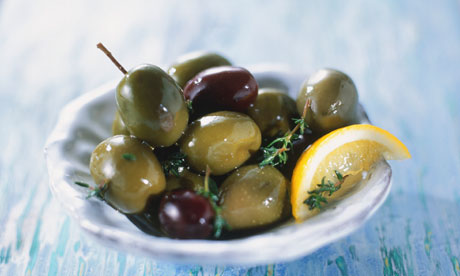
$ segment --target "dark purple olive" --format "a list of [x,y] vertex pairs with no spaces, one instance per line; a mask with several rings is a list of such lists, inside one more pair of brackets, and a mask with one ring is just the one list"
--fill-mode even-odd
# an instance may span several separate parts
[[202,239],[210,237],[213,231],[213,224],[215,217],[215,213],[208,199],[202,196],[197,194],[191,190],[183,189],[178,189],[164,195],[161,201],[159,209],[159,219],[162,230],[169,236],[173,238],[186,239]]
[[241,112],[245,111],[256,99],[258,92],[258,86],[256,80],[248,70],[239,67],[225,66],[221,66],[208,69],[203,71],[197,75],[187,83],[183,91],[185,98],[192,101],[193,111],[201,115],[221,110]]

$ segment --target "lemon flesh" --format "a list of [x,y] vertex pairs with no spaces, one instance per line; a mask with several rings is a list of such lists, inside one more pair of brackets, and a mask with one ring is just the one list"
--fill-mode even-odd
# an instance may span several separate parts
[[340,189],[330,197],[323,195],[329,200],[339,199],[351,191],[355,185],[361,181],[371,169],[373,165],[377,163],[383,159],[388,160],[397,160],[410,158],[410,154],[406,147],[394,136],[388,132],[380,128],[370,125],[354,125],[342,128],[329,133],[318,140],[308,149],[303,153],[299,159],[293,172],[291,192],[291,200],[293,216],[297,220],[303,220],[318,213],[319,209],[309,210],[309,206],[303,203],[309,196],[308,192],[314,190],[324,177],[334,183],[338,181],[335,172],[337,169],[346,178]]

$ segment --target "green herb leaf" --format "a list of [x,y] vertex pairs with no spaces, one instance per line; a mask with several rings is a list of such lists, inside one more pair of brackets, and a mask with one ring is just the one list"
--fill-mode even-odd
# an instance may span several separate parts
[[217,238],[218,238],[222,235],[223,229],[231,230],[231,228],[224,218],[222,216],[220,213],[222,212],[220,210],[217,214],[216,212],[216,217],[214,223],[214,237]]
[[181,153],[182,152],[175,152],[169,156],[169,158],[161,162],[165,176],[168,176],[173,175],[177,177],[181,176],[179,175],[180,168],[184,168],[186,165],[186,160],[185,162],[186,155]]
[[107,181],[101,185],[96,187],[92,187],[92,186],[86,183],[78,181],[76,181],[73,183],[81,187],[87,188],[88,190],[89,191],[87,196],[86,199],[88,199],[92,197],[96,197],[102,200],[104,199],[104,194],[106,191],[108,187]]
[[128,161],[134,161],[136,160],[136,156],[134,154],[130,153],[124,153],[123,155],[122,153],[122,158]]
[[281,155],[277,153],[278,151],[278,149],[274,147],[262,147],[261,150],[263,151],[263,155],[264,159],[259,163],[259,166],[262,167],[268,165],[276,166],[276,165],[280,164],[281,161],[279,160],[280,156]]
[[323,177],[320,184],[316,184],[318,188],[312,191],[308,191],[309,196],[303,203],[309,206],[309,210],[318,209],[322,209],[323,205],[327,204],[328,202],[325,196],[327,193],[327,196],[331,196],[332,194],[340,189],[347,176],[343,176],[339,171],[335,170],[335,173],[338,181],[334,183],[328,179],[326,183],[326,177]]
[[336,170],[334,171],[336,175],[338,180],[341,181],[343,181],[344,177],[343,176],[339,171]]
[[89,188],[91,186],[88,184],[83,182],[75,181],[74,184],[78,185],[85,188]]
[[216,183],[213,179],[209,178],[208,182],[209,188],[209,190],[211,194],[216,195],[218,194],[218,188]]
[[224,228],[229,230],[230,227],[221,214],[222,208],[218,204],[219,199],[218,194],[218,190],[217,185],[214,180],[210,178],[210,171],[209,166],[207,166],[205,178],[204,183],[204,188],[196,192],[198,194],[208,198],[208,199],[215,213],[214,226],[214,237],[219,238],[222,233]]
[[193,109],[193,104],[192,100],[186,100],[186,104],[189,111],[189,113],[193,113],[194,112]]
[[[293,119],[296,125],[292,130],[288,132],[283,136],[275,139],[265,147],[261,147],[263,155],[263,160],[259,164],[260,168],[267,165],[275,166],[287,164],[288,156],[287,151],[291,150],[293,146],[293,142],[301,138],[301,136],[305,131],[308,126],[305,120],[306,114],[308,108],[311,104],[311,100],[307,100],[304,107],[303,113],[300,119]],[[296,133],[299,131],[301,133]]]
[[296,125],[299,125],[300,133],[303,134],[308,127],[309,129],[309,127],[304,118],[294,118],[292,119]]

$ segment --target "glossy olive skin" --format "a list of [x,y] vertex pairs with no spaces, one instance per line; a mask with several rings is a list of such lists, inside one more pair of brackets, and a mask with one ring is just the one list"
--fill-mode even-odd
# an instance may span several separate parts
[[126,127],[126,126],[122,120],[118,111],[118,109],[115,113],[115,117],[113,122],[112,125],[112,134],[113,136],[118,135],[131,135]]
[[215,213],[208,199],[190,190],[184,189],[179,189],[165,194],[161,201],[159,208],[159,219],[162,230],[171,238],[190,239],[203,239],[209,237],[213,231],[213,224],[215,217]]
[[234,172],[224,181],[219,190],[220,194],[220,205],[222,208],[222,216],[230,226],[232,230],[259,227],[273,223],[282,218],[283,212],[287,200],[286,194],[288,183],[287,179],[275,168],[271,166],[266,166],[261,168],[257,165],[248,165],[240,168]]
[[246,113],[257,123],[264,137],[272,137],[284,134],[294,127],[293,118],[299,118],[296,107],[295,101],[284,92],[276,89],[264,88],[265,89],[260,89],[255,102],[250,105]]
[[92,153],[90,161],[90,172],[96,184],[107,183],[108,187],[104,195],[104,199],[113,207],[123,213],[130,214],[141,212],[144,208],[147,200],[151,195],[157,195],[161,193],[165,190],[166,183],[162,168],[159,162],[149,147],[141,141],[133,136],[118,135],[109,138],[100,143]]
[[181,150],[187,157],[187,160],[191,167],[200,172],[204,172],[208,164],[213,175],[222,175],[236,168],[245,162],[254,152],[258,150],[261,144],[261,134],[257,125],[250,117],[245,114],[227,111],[221,111],[206,115],[190,124],[190,125],[180,142]]
[[178,83],[180,87],[184,88],[187,82],[203,70],[211,68],[220,66],[231,65],[231,62],[224,57],[216,53],[200,51],[187,54],[179,58],[168,70],[169,75]]
[[258,86],[256,81],[250,72],[240,67],[224,66],[207,69],[201,72],[188,82],[184,89],[184,94],[185,98],[192,101],[193,111],[199,114],[206,114],[211,112],[225,110],[229,111],[244,112],[256,99],[258,92]]
[[171,191],[177,189],[187,189],[192,190],[196,192],[204,187],[204,177],[197,174],[195,174],[185,169],[184,169],[179,172],[179,177],[172,175],[167,177],[166,180],[166,191]]
[[129,71],[123,78],[118,85],[116,95],[118,110],[124,123],[131,134],[141,139],[146,141],[153,146],[169,146],[175,143],[183,133],[188,123],[188,110],[180,88],[171,77],[158,67],[153,65],[144,64],[136,67]]
[[313,74],[302,86],[296,102],[299,114],[302,114],[307,99],[311,99],[311,107],[307,113],[306,120],[313,132],[323,133],[358,122],[357,107],[358,109],[358,96],[356,88],[352,80],[345,74],[339,71],[331,69],[322,69]]

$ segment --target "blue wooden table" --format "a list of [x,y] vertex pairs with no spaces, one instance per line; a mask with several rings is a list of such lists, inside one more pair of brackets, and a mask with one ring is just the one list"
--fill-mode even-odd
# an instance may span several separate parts
[[[0,5],[0,179],[0,275],[307,275],[460,275],[460,2],[452,0],[423,1],[241,1],[130,1],[115,4],[111,1],[3,0]],[[351,76],[358,87],[360,98],[374,124],[392,132],[407,145],[414,158],[408,161],[393,163],[393,188],[385,204],[360,230],[299,260],[253,267],[184,265],[160,262],[103,247],[84,235],[51,195],[43,155],[43,146],[58,117],[58,112],[64,104],[87,91],[121,75],[94,46],[100,41],[105,42],[127,68],[146,61],[165,67],[181,54],[198,49],[207,49],[223,53],[236,64],[281,63],[301,71],[310,71],[324,67],[338,68]]]

